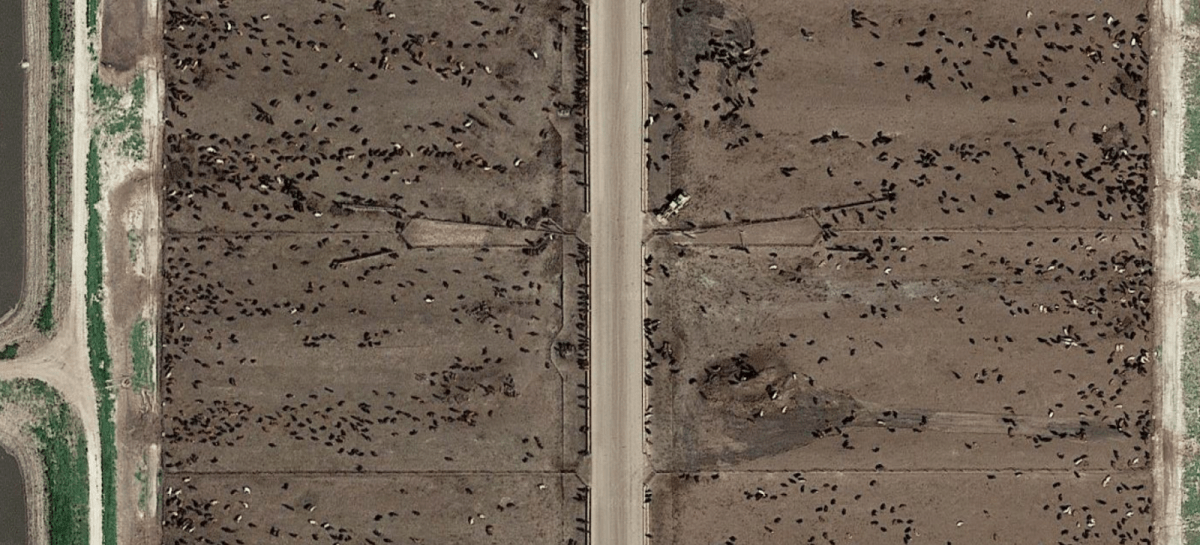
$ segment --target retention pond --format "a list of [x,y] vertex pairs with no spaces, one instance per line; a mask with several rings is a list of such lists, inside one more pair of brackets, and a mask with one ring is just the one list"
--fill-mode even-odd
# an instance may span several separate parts
[[24,483],[17,460],[6,451],[0,448],[0,545],[27,545],[27,509]]
[[23,2],[19,0],[0,0],[0,98],[0,134],[0,175],[0,315],[7,313],[19,300],[24,281],[25,259],[25,201],[23,157],[24,137],[23,129],[25,97],[24,88],[25,73],[21,66],[24,53]]

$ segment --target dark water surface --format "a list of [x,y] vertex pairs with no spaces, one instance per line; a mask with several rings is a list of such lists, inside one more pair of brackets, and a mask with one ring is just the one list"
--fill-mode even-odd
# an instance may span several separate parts
[[[24,72],[20,67],[24,52],[22,0],[0,0],[0,316],[16,306],[22,289],[25,260],[24,190],[23,183],[23,138]],[[0,545],[7,545],[7,541],[0,537]]]
[[[24,484],[16,459],[0,448],[0,545],[27,545],[27,526],[26,499],[24,493]],[[6,2],[11,0],[0,0]]]

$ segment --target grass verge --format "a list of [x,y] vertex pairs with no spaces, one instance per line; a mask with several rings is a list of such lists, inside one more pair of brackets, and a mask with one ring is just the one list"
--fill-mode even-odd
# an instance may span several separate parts
[[1181,485],[1184,491],[1183,496],[1182,514],[1184,541],[1187,545],[1200,545],[1200,493],[1196,493],[1200,490],[1200,458],[1194,458],[1185,461]]
[[81,423],[58,392],[43,382],[31,378],[0,382],[0,404],[16,404],[30,411],[34,421],[26,429],[37,441],[37,447],[44,465],[45,487],[47,495],[46,513],[51,545],[86,545],[89,539],[88,524],[88,499],[86,443]]
[[90,35],[94,34],[97,29],[99,0],[87,0],[86,12],[87,22],[87,27]]
[[150,481],[149,475],[147,475],[148,466],[146,454],[143,454],[141,462],[138,469],[135,473],[134,478],[139,483],[138,504],[138,509],[140,513],[146,513],[148,510],[148,505]]
[[1187,317],[1183,325],[1183,332],[1181,360],[1181,378],[1184,408],[1185,412],[1185,431],[1188,438],[1200,439],[1200,303],[1196,299],[1195,295],[1189,292],[1185,297]]
[[145,74],[139,74],[130,85],[127,95],[117,88],[103,82],[98,73],[92,75],[91,88],[91,95],[94,111],[102,118],[101,125],[104,134],[119,137],[118,146],[123,155],[135,160],[143,160],[146,154],[146,145],[143,133],[143,114],[145,98]]
[[107,332],[103,309],[103,245],[100,214],[96,207],[100,198],[100,163],[96,134],[89,142],[86,177],[86,201],[88,209],[88,222],[86,232],[87,257],[85,275],[87,299],[86,307],[88,352],[93,382],[97,397],[100,441],[103,517],[103,544],[117,545],[116,515],[116,467],[117,455],[115,441],[114,400],[111,384],[112,359],[107,347]]
[[[1188,441],[1200,440],[1200,305],[1195,294],[1189,292],[1185,294],[1186,316],[1183,326],[1181,362],[1181,373],[1186,437]],[[1200,545],[1200,458],[1189,458],[1185,455],[1182,485],[1183,491],[1182,519],[1185,543]]]
[[1186,208],[1182,211],[1183,221],[1182,231],[1185,243],[1185,258],[1186,272],[1189,277],[1195,277],[1200,276],[1200,215],[1196,211]]
[[67,60],[71,50],[65,36],[68,25],[61,0],[50,0],[48,8],[49,24],[49,51],[51,66],[51,88],[48,112],[47,178],[48,182],[48,283],[45,297],[34,324],[41,333],[49,333],[54,327],[53,304],[55,297],[57,275],[55,258],[56,252],[58,217],[58,190],[62,175],[61,165],[67,161],[68,126],[65,122],[64,97],[68,96]]
[[127,243],[129,251],[129,258],[130,264],[136,265],[138,261],[138,255],[142,248],[142,242],[137,231],[133,229],[129,229],[127,232]]
[[1200,55],[1196,52],[1189,52],[1185,64],[1183,76],[1186,107],[1184,113],[1184,172],[1187,177],[1192,178],[1196,177],[1200,163]]
[[133,371],[132,382],[133,388],[139,391],[150,391],[154,389],[153,369],[154,361],[151,349],[151,339],[148,322],[144,319],[139,319],[135,324],[131,333],[130,344]]

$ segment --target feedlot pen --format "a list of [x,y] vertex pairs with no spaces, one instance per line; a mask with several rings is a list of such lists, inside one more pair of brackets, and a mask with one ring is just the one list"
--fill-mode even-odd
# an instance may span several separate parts
[[585,147],[578,142],[586,107],[586,81],[577,72],[585,6],[570,1],[373,2],[169,1],[165,7],[166,102],[161,392],[163,404],[163,543],[581,543],[587,495],[575,471],[586,445],[586,328],[576,324],[586,313],[586,248],[572,235],[583,213]]
[[1151,543],[1151,437],[1154,432],[1155,325],[1151,318],[1152,264],[1150,143],[1155,124],[1149,101],[1148,3],[1071,0],[1052,4],[911,2],[745,2],[738,0],[649,0],[648,7],[650,124],[646,159],[650,202],[657,203],[683,188],[693,199],[647,243],[647,445],[655,474],[649,486],[651,543]]

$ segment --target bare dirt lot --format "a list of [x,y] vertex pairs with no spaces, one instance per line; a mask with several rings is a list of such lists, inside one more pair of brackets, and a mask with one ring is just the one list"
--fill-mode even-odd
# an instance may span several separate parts
[[567,543],[584,539],[576,521],[587,515],[574,471],[586,449],[586,249],[573,236],[585,201],[583,127],[587,82],[577,56],[586,40],[582,4],[558,1],[430,3],[385,1],[350,4],[324,1],[231,3],[207,1],[166,3],[163,300],[159,378],[163,405],[164,543],[286,539],[376,542]]
[[[519,250],[405,249],[395,235],[336,235],[187,236],[169,240],[164,253],[167,276],[162,368],[167,449],[163,466],[169,470],[207,471],[254,470],[463,470],[488,468],[518,471],[555,471],[562,466],[562,386],[558,372],[545,360],[561,321],[558,253],[551,251],[528,257]],[[382,250],[388,254],[333,268],[336,259]]]
[[[941,2],[895,4],[883,2],[822,4],[819,9],[798,10],[783,2],[662,1],[649,4],[652,139],[648,150],[650,203],[657,205],[676,187],[701,195],[678,216],[678,225],[784,217],[814,206],[826,222],[842,228],[1028,227],[1100,225],[1137,228],[1145,224],[1147,140],[1145,2],[1071,1],[1032,11],[1008,1],[958,7]],[[823,209],[869,200],[879,202],[836,210]]]
[[130,0],[108,0],[101,3],[103,11],[100,56],[101,64],[118,72],[124,72],[134,67],[144,54],[155,50],[153,43],[146,40],[147,3]]
[[338,477],[262,475],[174,475],[163,483],[168,496],[165,502],[164,543],[179,544],[195,542],[198,533],[228,542],[265,543],[273,541],[331,543],[566,543],[581,536],[575,519],[586,514],[586,503],[574,477],[549,475],[383,475]]
[[677,516],[657,518],[651,528],[655,543],[748,543],[763,544],[822,543],[939,543],[962,544],[993,543],[1149,543],[1149,530],[1141,523],[1151,510],[1149,473],[1115,475],[1091,472],[1083,475],[1035,473],[850,473],[797,472],[793,473],[747,473],[686,478],[659,474],[654,481],[654,501]]
[[570,147],[573,97],[572,5],[553,2],[449,3],[381,2],[349,9],[323,1],[280,6],[277,2],[247,2],[224,8],[211,1],[171,6],[167,22],[168,149],[166,220],[172,230],[195,231],[214,228],[303,230],[391,228],[386,215],[491,223],[534,223],[544,217],[564,222],[564,208],[575,201],[563,193],[563,179],[583,176],[577,164],[567,164],[563,147]]
[[750,253],[724,248],[652,246],[650,336],[654,348],[654,464],[663,470],[676,471],[725,466],[780,469],[825,467],[890,468],[1126,466],[1139,455],[1143,466],[1151,416],[1147,328],[1149,264],[1138,247],[1145,235],[980,234],[946,233],[880,235],[855,233],[837,238],[846,249],[802,248],[756,249]]
[[[682,188],[692,199],[647,245],[647,445],[655,471],[649,517],[655,541],[664,543],[929,542],[957,543],[1066,541],[1148,543],[1151,537],[1150,478],[1154,358],[1151,292],[1146,7],[1145,2],[1065,2],[1048,9],[1012,4],[837,2],[799,11],[787,3],[652,1],[648,8],[649,75],[648,190],[652,207]],[[811,477],[804,494],[773,499],[794,472],[840,472]]]

